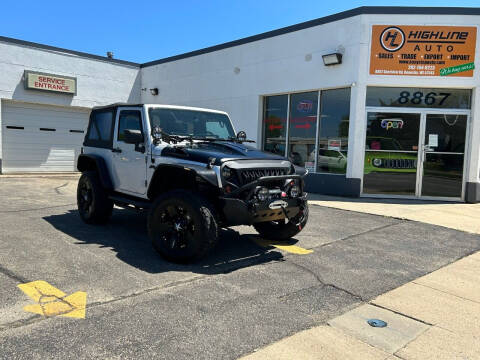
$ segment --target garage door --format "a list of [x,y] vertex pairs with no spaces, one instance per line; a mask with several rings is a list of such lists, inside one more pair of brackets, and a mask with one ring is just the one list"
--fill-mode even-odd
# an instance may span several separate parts
[[8,102],[2,102],[2,146],[3,150],[2,173],[23,172],[70,172],[76,170],[76,159],[80,151],[88,121],[89,109],[80,109]]

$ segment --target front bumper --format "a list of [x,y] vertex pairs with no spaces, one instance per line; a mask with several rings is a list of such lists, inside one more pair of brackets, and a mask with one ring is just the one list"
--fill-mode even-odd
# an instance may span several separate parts
[[[276,200],[268,200],[264,202],[248,203],[244,200],[232,198],[222,198],[222,212],[227,226],[244,225],[251,225],[255,223],[285,219],[286,217],[291,218],[295,217],[299,212],[301,207],[306,201],[305,197],[298,197],[300,198]],[[279,201],[286,203],[279,206]]]
[[[272,221],[295,217],[300,211],[302,205],[306,203],[306,196],[303,192],[303,178],[299,175],[293,175],[282,176],[265,176],[245,185],[221,198],[221,209],[225,223],[229,226],[240,225],[249,225],[260,222]],[[292,180],[297,182],[302,191],[300,197],[283,197],[273,196],[264,201],[258,200],[254,195],[255,189],[259,186],[266,186],[267,188],[272,184],[278,184],[279,181],[286,181]],[[240,197],[241,193],[244,196]]]

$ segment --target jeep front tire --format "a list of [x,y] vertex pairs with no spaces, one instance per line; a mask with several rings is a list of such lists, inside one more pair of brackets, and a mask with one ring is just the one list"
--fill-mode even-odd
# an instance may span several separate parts
[[89,224],[104,224],[110,219],[113,209],[113,201],[110,200],[102,186],[100,180],[96,171],[87,171],[82,174],[79,180],[77,191],[77,203],[79,214],[83,221]]
[[216,245],[218,238],[218,226],[214,214],[213,207],[203,198],[195,195],[188,191],[180,190],[176,190],[161,195],[155,200],[150,210],[148,218],[148,233],[154,247],[162,257],[169,261],[179,263],[188,263],[196,261],[203,257]]

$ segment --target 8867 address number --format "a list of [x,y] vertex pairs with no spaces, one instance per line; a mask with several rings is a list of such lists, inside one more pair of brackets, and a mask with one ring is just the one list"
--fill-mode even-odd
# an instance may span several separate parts
[[438,101],[438,106],[442,106],[447,99],[452,93],[443,93],[430,92],[425,95],[423,92],[419,91],[415,92],[412,94],[407,91],[402,91],[399,96],[397,100],[398,103],[403,104],[412,103],[410,104],[418,105],[422,103],[429,106],[435,105]]

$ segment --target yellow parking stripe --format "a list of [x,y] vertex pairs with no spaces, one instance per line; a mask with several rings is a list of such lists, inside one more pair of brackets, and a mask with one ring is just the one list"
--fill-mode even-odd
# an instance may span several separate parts
[[282,250],[293,254],[302,255],[313,253],[313,250],[306,249],[295,245],[289,244],[285,242],[274,241],[256,237],[254,237],[253,240],[255,243],[262,247],[268,248],[269,247],[274,247],[280,250]]

